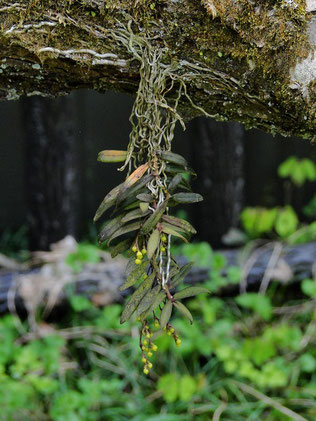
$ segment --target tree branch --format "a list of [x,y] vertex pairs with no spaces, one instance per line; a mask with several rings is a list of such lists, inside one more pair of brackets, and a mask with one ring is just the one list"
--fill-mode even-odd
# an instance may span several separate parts
[[[110,89],[131,93],[137,90],[139,79],[139,62],[130,48],[122,42],[120,31],[132,21],[133,36],[141,38],[147,37],[150,43],[165,49],[163,62],[167,64],[174,63],[175,73],[186,83],[188,96],[183,95],[180,105],[180,113],[188,119],[202,113],[201,108],[218,120],[233,120],[241,122],[248,128],[257,127],[269,132],[313,138],[315,131],[316,61],[315,56],[316,8],[314,0],[278,1],[253,2],[249,0],[236,1],[232,0],[184,0],[180,2],[160,0],[151,3],[144,0],[45,0],[20,0],[12,3],[0,2],[0,99],[16,99],[23,95],[53,96],[66,94],[75,89],[90,88],[102,92]],[[176,83],[169,95],[170,103],[175,97]]]

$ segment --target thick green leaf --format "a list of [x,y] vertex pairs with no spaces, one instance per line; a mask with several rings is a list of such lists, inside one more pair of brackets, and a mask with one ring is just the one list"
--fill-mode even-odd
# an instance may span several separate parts
[[160,291],[151,305],[141,316],[141,321],[142,321],[160,305],[166,297],[165,291]]
[[132,295],[130,299],[126,305],[123,311],[121,316],[120,321],[121,324],[128,320],[134,312],[142,299],[145,295],[150,289],[155,278],[155,273],[153,272],[152,274],[145,279],[139,287]]
[[122,291],[132,286],[146,273],[146,269],[148,265],[148,260],[145,260],[147,261],[141,263],[140,265],[136,265],[136,266],[129,274],[125,282],[119,289]]
[[148,234],[151,230],[155,228],[157,224],[160,220],[167,206],[168,201],[166,200],[154,211],[156,212],[152,213],[142,226],[141,231],[142,234]]
[[172,313],[172,302],[170,301],[168,301],[164,306],[161,313],[160,318],[160,325],[161,329],[163,329],[169,321]]
[[121,221],[124,223],[128,222],[132,220],[140,218],[144,216],[144,213],[140,210],[142,209],[137,208],[129,212],[123,217]]
[[162,151],[161,154],[162,159],[168,162],[178,165],[186,167],[188,164],[188,163],[185,158],[178,154],[168,151]]
[[97,159],[99,162],[108,163],[124,162],[126,159],[127,155],[127,151],[117,150],[105,150],[98,153],[98,157]]
[[190,297],[195,296],[201,293],[209,293],[211,292],[207,289],[203,287],[188,287],[174,294],[174,299],[176,299],[176,300]]
[[147,251],[148,259],[151,259],[158,247],[160,242],[160,233],[158,229],[157,229],[153,231],[149,238],[147,245]]
[[133,251],[132,253],[132,257],[130,258],[129,259],[125,269],[125,271],[124,273],[126,277],[127,278],[132,271],[137,267],[138,267],[135,262],[135,255]]
[[98,237],[98,242],[101,243],[105,241],[115,232],[124,225],[122,219],[123,215],[120,215],[115,218],[114,218],[107,223],[99,234]]
[[167,234],[175,236],[181,239],[186,243],[188,243],[188,240],[177,231],[175,227],[169,224],[165,223],[161,223],[161,227],[163,232]]
[[105,197],[97,210],[93,220],[95,222],[102,216],[104,212],[114,205],[118,194],[122,184],[120,184],[110,191]]
[[147,310],[153,303],[156,299],[158,295],[161,290],[161,286],[157,284],[154,288],[148,291],[139,304],[136,310],[135,315],[137,317]]
[[112,248],[111,253],[111,257],[113,258],[129,249],[131,246],[133,242],[133,240],[131,239],[126,239],[120,242]]
[[193,234],[196,234],[196,231],[192,225],[187,221],[183,219],[168,215],[163,215],[162,220],[181,229],[186,232]]
[[172,278],[171,283],[171,287],[174,288],[181,282],[190,271],[194,264],[194,262],[190,262],[180,268],[179,272]]
[[178,203],[195,203],[199,202],[203,200],[203,198],[200,194],[196,193],[187,193],[179,192],[181,193],[177,193],[172,196],[172,199]]
[[143,202],[149,203],[153,200],[153,196],[151,194],[145,193],[141,193],[137,195],[136,198]]
[[181,182],[183,179],[183,178],[181,174],[176,174],[169,183],[168,188],[169,193],[172,193],[177,187]]
[[191,192],[192,192],[192,189],[190,184],[188,180],[187,180],[183,177],[181,182],[178,186],[178,188]]
[[141,211],[143,214],[143,215],[147,214],[146,215],[148,214],[149,203],[145,202],[140,202],[139,207]]
[[175,303],[174,301],[174,306],[186,317],[188,318],[191,324],[193,323],[193,319],[192,315],[185,305],[178,301],[176,301]]
[[108,241],[108,245],[110,245],[111,241],[119,236],[120,236],[139,229],[141,225],[141,222],[139,221],[132,223],[124,226],[118,230],[112,235]]
[[148,174],[139,179],[133,184],[128,187],[123,183],[120,188],[117,195],[115,203],[116,207],[116,208],[125,200],[130,197],[133,199],[135,198],[137,192],[147,185],[146,184],[152,180],[153,176],[152,174]]
[[179,174],[177,173],[182,173],[190,175],[194,177],[196,177],[196,174],[194,170],[188,167],[183,167],[175,165],[169,164],[167,164],[165,170],[166,173],[172,175]]
[[[138,208],[139,210],[139,207],[140,201],[136,200],[138,201],[130,200],[132,201],[125,201],[122,203],[122,209],[125,211],[132,210]],[[121,208],[120,206],[118,209],[118,212]]]

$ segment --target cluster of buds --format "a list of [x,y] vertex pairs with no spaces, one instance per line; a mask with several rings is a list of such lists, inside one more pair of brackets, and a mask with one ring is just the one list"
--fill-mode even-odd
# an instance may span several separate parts
[[140,264],[142,263],[142,260],[144,256],[147,252],[146,248],[143,248],[141,251],[137,248],[139,247],[135,245],[132,247],[132,251],[137,254],[136,255],[135,264],[139,265]]
[[173,336],[176,346],[180,347],[182,342],[180,338],[176,333],[174,328],[168,323],[164,328],[168,336]]
[[140,345],[142,352],[142,358],[141,360],[143,364],[144,362],[144,367],[143,372],[147,375],[152,367],[153,366],[151,362],[150,363],[149,358],[153,356],[153,352],[156,352],[158,348],[157,345],[152,342],[151,338],[153,334],[150,330],[149,325],[145,324],[142,329],[141,336],[145,337],[145,339],[140,341]]
[[160,249],[161,252],[165,252],[166,251],[166,247],[165,246],[167,242],[167,238],[165,234],[163,234],[160,239],[161,242]]

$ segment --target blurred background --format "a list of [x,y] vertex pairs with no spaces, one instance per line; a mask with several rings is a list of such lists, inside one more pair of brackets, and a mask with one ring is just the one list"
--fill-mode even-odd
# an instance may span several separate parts
[[[51,243],[63,238],[67,234],[73,234],[79,239],[87,236],[96,207],[107,191],[121,180],[122,174],[112,165],[105,166],[96,161],[97,154],[100,150],[112,148],[124,149],[128,141],[130,125],[128,120],[133,102],[133,97],[123,94],[109,92],[102,95],[92,91],[80,91],[56,100],[35,97],[0,104],[1,116],[0,126],[1,134],[0,155],[3,159],[0,169],[1,204],[0,211],[0,231],[7,230],[15,231],[24,226],[28,228],[28,238],[31,249],[47,249]],[[284,192],[284,179],[278,177],[277,167],[289,157],[307,158],[315,162],[316,150],[309,141],[278,136],[273,137],[258,130],[245,130],[238,123],[218,123],[210,119],[198,118],[189,122],[185,132],[178,126],[173,145],[175,151],[185,156],[198,174],[195,187],[205,198],[204,202],[192,209],[191,216],[198,228],[197,238],[210,242],[217,248],[223,245],[221,238],[232,227],[238,227],[240,211],[246,206],[265,206],[270,207],[282,205],[289,199]],[[291,197],[293,207],[298,213],[315,191],[315,184],[305,182]],[[216,224],[205,223],[216,218]]]
[[78,91],[66,97],[54,99],[35,97],[0,104],[0,158],[0,389],[1,421],[54,420],[58,421],[99,420],[170,421],[187,420],[240,421],[316,420],[316,282],[316,148],[309,141],[278,136],[273,137],[258,130],[246,130],[237,123],[215,121],[201,117],[188,122],[186,131],[177,128],[172,150],[186,157],[198,177],[191,180],[194,190],[204,196],[204,202],[181,209],[178,215],[189,219],[198,232],[190,245],[175,242],[174,251],[182,264],[193,260],[196,264],[184,282],[206,286],[212,292],[186,301],[195,319],[193,326],[176,316],[171,324],[183,341],[181,347],[176,347],[170,331],[154,339],[159,351],[150,356],[153,366],[148,376],[144,375],[138,343],[138,329],[136,320],[120,326],[119,319],[125,298],[118,290],[125,277],[126,258],[111,260],[107,248],[97,245],[97,228],[92,222],[95,211],[107,192],[124,178],[113,163],[106,165],[96,161],[98,152],[104,149],[126,149],[130,130],[129,118],[134,98],[125,94]]

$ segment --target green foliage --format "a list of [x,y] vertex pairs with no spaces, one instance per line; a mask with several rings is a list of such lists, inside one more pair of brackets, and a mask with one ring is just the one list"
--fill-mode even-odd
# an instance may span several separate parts
[[295,185],[300,186],[307,181],[316,181],[316,166],[313,161],[305,158],[300,160],[297,157],[291,156],[280,165],[278,169],[278,175],[282,178],[289,178]]
[[91,302],[85,297],[81,295],[74,295],[70,297],[70,304],[73,309],[75,312],[79,312],[87,310],[91,308],[92,306]]
[[303,209],[304,214],[310,218],[316,218],[316,193],[309,202]]
[[[119,303],[98,309],[84,297],[73,295],[66,319],[74,322],[71,327],[63,322],[55,323],[55,334],[39,338],[25,336],[22,342],[18,328],[19,322],[11,315],[0,318],[0,389],[1,421],[14,421],[18,419],[34,420],[70,421],[114,419],[121,421],[128,419],[135,421],[211,419],[225,397],[225,420],[248,421],[256,415],[259,419],[282,420],[282,414],[259,399],[244,392],[238,385],[244,384],[278,401],[309,421],[315,419],[316,409],[315,399],[316,395],[315,374],[316,370],[315,333],[309,326],[315,317],[312,302],[316,295],[314,280],[307,279],[302,282],[303,295],[287,305],[284,315],[275,314],[274,307],[283,305],[275,296],[275,285],[271,285],[271,291],[265,296],[255,293],[242,294],[235,298],[215,298],[206,294],[185,298],[185,305],[197,321],[188,330],[188,322],[181,318],[173,322],[176,334],[182,337],[181,347],[177,348],[170,338],[169,330],[161,331],[155,342],[161,352],[154,359],[153,375],[147,378],[139,374],[141,363],[138,350],[138,342],[132,322],[120,326],[119,318],[123,308]],[[217,253],[214,264],[227,284],[230,270]],[[238,279],[239,274],[235,266],[232,277]],[[286,290],[282,288],[282,296],[286,297]],[[210,256],[216,254],[209,250]]]
[[272,315],[272,306],[269,298],[263,295],[255,293],[246,293],[241,295],[236,298],[236,302],[241,306],[247,309],[251,309],[252,310],[259,315],[266,321],[270,320]]
[[252,238],[259,237],[266,234],[270,234],[274,231],[277,235],[283,239],[285,239],[296,231],[299,222],[295,212],[291,206],[287,206],[283,208],[274,208],[270,209],[262,208],[251,208],[249,207],[244,209],[241,214],[241,220],[243,227],[248,235]]
[[100,260],[100,251],[98,247],[91,244],[85,243],[78,243],[77,249],[75,253],[71,253],[66,257],[66,262],[75,272],[79,272],[82,270],[84,263],[98,263]]
[[198,389],[198,380],[193,377],[189,375],[184,375],[180,376],[176,373],[166,374],[161,377],[160,378],[157,384],[157,389],[161,392],[163,397],[165,401],[169,403],[174,402],[178,400],[185,402],[190,401],[195,393]]
[[302,285],[301,285],[303,293],[315,299],[316,297],[316,283],[314,280],[310,279],[305,279],[302,281]]
[[[299,220],[297,214],[289,203],[287,206],[270,208],[258,207],[246,207],[241,214],[241,223],[243,228],[250,239],[259,238],[263,236],[271,238],[279,238],[286,241],[291,244],[297,244],[316,240],[316,227],[315,222],[299,226]],[[278,169],[278,175],[282,178],[287,178],[291,182],[287,187],[286,201],[288,204],[292,192],[291,183],[299,188],[307,181],[313,182],[316,181],[316,164],[312,161],[308,159],[299,159],[292,156],[282,163]],[[314,218],[316,214],[316,195],[310,201],[303,209],[303,213],[309,218]]]
[[275,229],[277,233],[281,238],[285,238],[294,233],[297,227],[298,223],[298,219],[296,214],[292,207],[288,206],[278,212],[275,223]]

